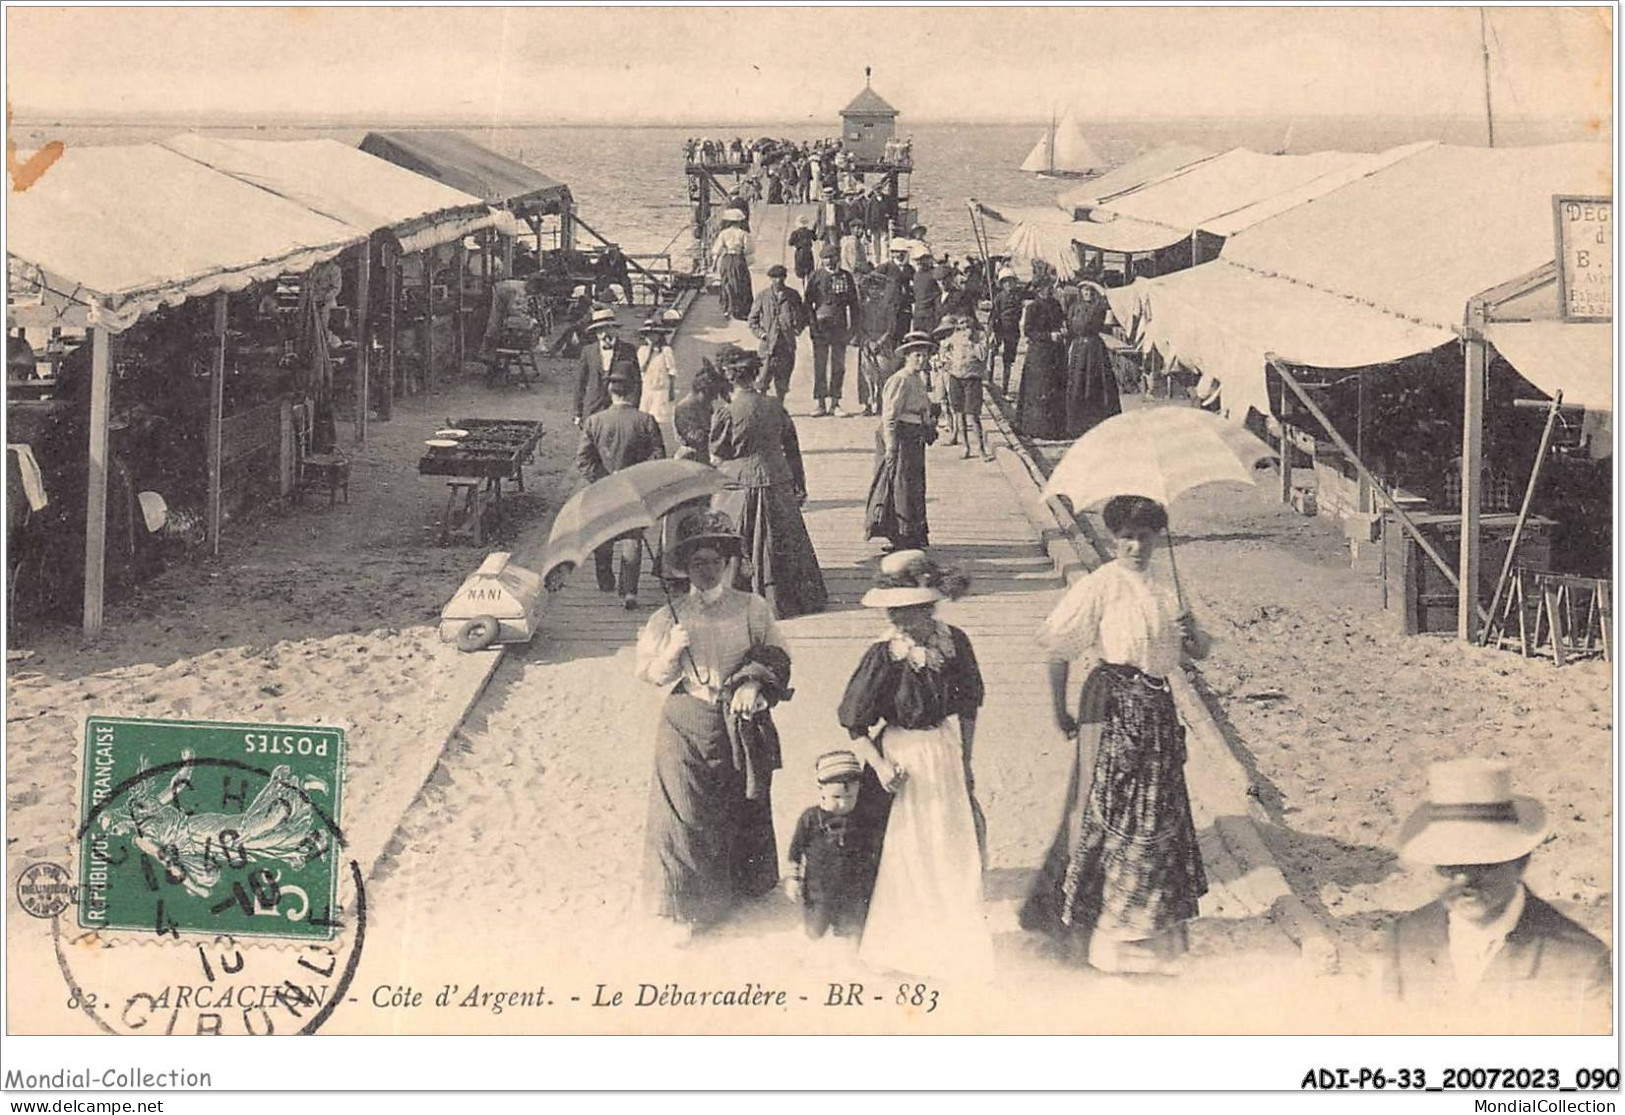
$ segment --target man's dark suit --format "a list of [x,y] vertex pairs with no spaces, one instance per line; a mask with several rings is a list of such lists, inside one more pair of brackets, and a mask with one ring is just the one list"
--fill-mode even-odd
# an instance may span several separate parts
[[[1527,890],[1524,910],[1472,996],[1474,1001],[1486,1004],[1522,1002],[1544,1009],[1559,1010],[1566,1004],[1606,1005],[1612,983],[1609,953],[1604,943]],[[1392,995],[1408,1002],[1440,1001],[1453,993],[1456,978],[1449,950],[1447,910],[1439,900],[1399,917],[1386,934],[1383,971],[1385,989]]]
[[[593,413],[583,420],[576,458],[577,471],[588,481],[592,482],[637,463],[666,457],[663,436],[657,419],[624,402]],[[598,587],[603,591],[617,591],[624,597],[636,597],[642,562],[642,531],[599,545],[594,554]],[[620,552],[619,575],[617,579],[613,558],[617,548]]]
[[857,323],[858,311],[857,284],[851,271],[822,264],[809,278],[806,285],[805,306],[810,318],[810,330],[814,353],[813,401],[822,407],[826,398],[839,405],[844,380],[846,348]]
[[[616,340],[613,352],[606,353],[595,336],[581,350],[579,371],[574,400],[574,414],[579,420],[607,408],[611,402],[607,387],[608,372],[617,362],[630,361],[635,367],[638,363],[636,346],[622,340]],[[635,400],[641,397],[641,373],[639,382],[635,383],[631,397]]]

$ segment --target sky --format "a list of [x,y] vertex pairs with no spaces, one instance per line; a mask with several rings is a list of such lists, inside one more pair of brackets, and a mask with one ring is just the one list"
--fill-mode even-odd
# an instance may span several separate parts
[[[828,118],[860,89],[869,65],[876,90],[912,120],[1034,121],[1071,106],[1087,116],[1118,118],[1173,116],[1464,115],[1483,111],[1479,8],[958,7],[690,8],[7,8],[7,98],[21,120],[101,115],[209,119],[230,116],[449,119],[472,123],[627,122],[782,122]],[[1488,8],[1497,114],[1611,122],[1612,12],[1607,8]]]

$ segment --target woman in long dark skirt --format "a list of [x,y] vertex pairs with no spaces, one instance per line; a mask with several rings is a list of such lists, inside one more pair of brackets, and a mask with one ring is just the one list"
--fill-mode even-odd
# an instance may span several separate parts
[[753,249],[745,212],[738,208],[730,208],[724,211],[722,218],[722,230],[717,234],[712,247],[716,270],[721,286],[721,295],[724,311],[733,319],[743,321],[749,317],[753,296],[749,265]]
[[1066,372],[1065,415],[1066,437],[1076,438],[1122,410],[1118,385],[1101,334],[1106,318],[1108,307],[1105,297],[1094,288],[1086,286],[1069,311],[1067,317],[1068,342]]
[[1065,421],[1066,334],[1064,314],[1056,295],[1052,276],[1046,273],[1032,300],[1027,306],[1022,317],[1022,332],[1028,342],[1019,385],[1017,422],[1020,432],[1032,438],[1057,439],[1066,437]]
[[790,660],[768,604],[760,597],[735,590],[724,583],[728,561],[739,558],[741,541],[724,514],[707,512],[687,518],[669,559],[691,579],[691,591],[652,616],[638,637],[635,669],[640,680],[672,688],[663,705],[655,742],[655,761],[645,838],[644,902],[672,943],[683,944],[692,933],[718,924],[742,901],[765,895],[777,884],[778,860],[772,822],[771,778],[780,764],[778,738],[767,710],[789,692]]
[[[1206,640],[1177,603],[1176,594],[1150,573],[1149,562],[1168,520],[1161,505],[1138,496],[1119,496],[1108,502],[1103,516],[1118,545],[1118,558],[1077,582],[1042,625],[1038,639],[1050,657],[1050,680],[1056,723],[1078,745],[1060,826],[1020,917],[1024,928],[1045,932],[1103,971],[1172,973],[1187,945],[1185,928],[1207,888],[1185,778],[1185,734],[1175,709],[1168,678],[1179,667],[1182,653],[1201,657]],[[1087,657],[1101,661],[1085,682],[1077,717],[1066,709],[1069,661]]]
[[710,443],[713,462],[726,479],[726,487],[712,497],[712,507],[727,514],[737,525],[743,540],[745,560],[736,574],[735,586],[767,598],[778,619],[823,611],[828,598],[819,563],[799,508],[806,495],[806,482],[795,426],[779,401],[757,390],[755,379],[760,367],[760,357],[737,346],[728,346],[718,358],[733,385],[729,401],[714,412]]
[[935,417],[924,376],[928,362],[938,345],[927,333],[910,332],[896,351],[903,360],[903,367],[886,381],[881,398],[881,422],[877,435],[876,465],[866,506],[866,538],[887,538],[889,549],[924,549],[929,542],[925,448],[935,435]]

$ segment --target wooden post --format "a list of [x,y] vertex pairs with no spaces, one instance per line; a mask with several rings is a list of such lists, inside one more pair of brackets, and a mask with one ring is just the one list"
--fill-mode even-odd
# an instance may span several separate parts
[[[1363,369],[1357,373],[1357,404],[1356,453],[1363,461],[1365,454],[1365,435],[1368,419],[1368,404],[1365,373]],[[1372,495],[1370,483],[1362,473],[1359,479],[1357,504],[1360,514],[1366,514],[1371,511]]]
[[[516,238],[511,236],[500,236],[502,247],[503,271],[503,278],[508,279],[513,278]],[[541,252],[540,239],[540,233],[537,232],[537,258],[540,259]]]
[[455,301],[456,323],[455,341],[456,363],[454,374],[454,381],[461,377],[466,356],[465,300],[464,285],[466,270],[466,250],[463,240],[459,239],[455,249],[455,267],[456,297]]
[[106,326],[96,325],[92,331],[92,378],[90,410],[83,611],[83,633],[87,639],[98,639],[103,629],[110,406],[109,350],[110,340]]
[[423,381],[423,389],[428,394],[434,395],[433,327],[434,323],[433,302],[433,263],[434,249],[427,248],[422,251],[422,260],[425,303],[425,314],[422,325],[421,342]]
[[211,556],[219,556],[222,533],[223,509],[223,398],[227,325],[227,293],[221,290],[214,297],[214,348],[211,357],[210,403],[207,432],[207,460],[208,482],[207,505],[207,538]]
[[398,250],[386,244],[383,251],[386,274],[386,288],[388,310],[387,333],[387,381],[380,399],[379,416],[381,423],[392,420],[393,402],[398,381],[398,311],[400,280],[400,262]]
[[[1273,353],[1267,353],[1266,360],[1282,377],[1341,452],[1353,462],[1357,470],[1368,480],[1373,490],[1432,561],[1451,585],[1459,590],[1459,583],[1456,570],[1439,554],[1438,550],[1385,488],[1372,477],[1364,463],[1294,376],[1279,364]],[[1487,614],[1474,597],[1474,606],[1481,619],[1488,620]]]
[[1280,495],[1282,503],[1290,503],[1292,491],[1292,475],[1291,448],[1287,430],[1286,414],[1289,388],[1283,375],[1281,390],[1281,398],[1278,423],[1279,428],[1280,470]]
[[1461,487],[1461,534],[1459,546],[1458,619],[1458,639],[1473,642],[1479,590],[1480,538],[1480,517],[1482,496],[1483,436],[1487,347],[1483,332],[1487,314],[1485,302],[1475,298],[1467,304],[1464,332],[1465,367]]
[[356,406],[355,431],[357,444],[365,444],[371,408],[370,367],[371,344],[369,312],[372,245],[370,240],[362,245],[357,268],[357,316],[354,334],[357,345],[356,368],[357,399]]

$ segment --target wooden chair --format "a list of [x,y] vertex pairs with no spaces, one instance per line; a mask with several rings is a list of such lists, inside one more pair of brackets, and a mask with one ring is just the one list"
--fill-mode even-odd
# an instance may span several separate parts
[[488,380],[492,386],[516,384],[529,388],[540,379],[540,371],[535,358],[535,345],[540,341],[536,330],[504,330],[498,337],[492,350],[492,361]]
[[295,503],[299,504],[305,491],[324,491],[328,494],[330,507],[336,503],[338,494],[342,491],[344,502],[348,503],[348,489],[350,474],[350,461],[344,454],[336,449],[326,453],[311,452],[314,439],[314,404],[307,403],[294,406],[294,424],[297,459],[293,494]]

